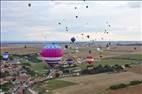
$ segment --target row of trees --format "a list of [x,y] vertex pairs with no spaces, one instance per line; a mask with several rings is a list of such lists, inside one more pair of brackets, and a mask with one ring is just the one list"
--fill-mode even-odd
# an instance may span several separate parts
[[131,81],[127,84],[122,83],[110,86],[109,89],[115,90],[116,89],[124,88],[130,86],[137,85],[142,83],[142,80],[133,80],[135,81]]
[[94,74],[98,73],[111,72],[117,72],[124,71],[124,69],[121,65],[117,65],[117,64],[112,66],[108,65],[102,66],[101,64],[97,66],[92,68],[93,69],[88,70],[88,69],[83,70],[82,73],[83,74]]

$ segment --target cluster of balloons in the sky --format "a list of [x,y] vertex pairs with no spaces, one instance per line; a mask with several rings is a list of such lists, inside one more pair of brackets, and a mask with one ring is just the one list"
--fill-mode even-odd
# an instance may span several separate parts
[[[111,24],[107,21],[106,22],[106,27],[104,31],[104,34],[109,34],[109,32],[111,28]],[[88,39],[90,38],[90,35],[85,35],[85,33],[81,33],[82,38],[85,37]],[[65,29],[65,31],[68,31],[66,32],[70,31],[68,26],[66,24]],[[56,24],[61,25],[62,25],[62,21],[60,21]],[[77,15],[75,15],[75,18],[78,19],[80,17]],[[73,8],[76,10],[78,10],[78,7],[76,6]],[[31,7],[31,3],[28,3],[28,7]],[[89,8],[89,6],[87,5],[85,5],[85,8]],[[104,40],[103,36],[101,36],[101,40]],[[95,40],[97,40],[96,37]],[[85,1],[87,0],[82,0]],[[87,24],[88,24],[88,23],[87,22]],[[77,37],[78,37],[78,36],[77,35]],[[75,38],[75,37],[74,36],[74,38]]]
[[[53,43],[54,44],[47,45],[49,46],[46,46],[42,49],[40,54],[42,58],[46,63],[47,61],[47,64],[51,67],[53,67],[60,62],[61,62],[62,58],[64,54],[64,50],[58,45]],[[87,56],[87,60],[86,60],[88,64],[90,64],[94,62],[94,59],[92,55],[91,56],[92,52],[91,50],[88,51],[89,55]],[[111,25],[107,22],[106,21],[106,26],[107,26],[105,30],[104,29],[104,34],[109,34],[109,29],[110,31]],[[66,61],[69,65],[73,63],[73,58],[71,57],[69,57]],[[70,39],[71,43],[74,44],[76,40],[76,37],[72,36]],[[88,40],[90,37],[89,33],[88,35],[85,35],[85,33],[81,33],[81,36],[83,37],[85,36]],[[68,31],[66,32],[70,31],[68,26],[66,24],[65,29],[65,31]],[[96,50],[101,53],[104,51],[100,48],[97,48]],[[111,44],[110,42],[106,45],[107,49]],[[60,21],[56,24],[61,25],[62,25],[62,22]],[[69,45],[65,45],[65,48],[68,49],[69,47]],[[76,10],[78,10],[78,7],[76,6],[73,8]],[[77,19],[80,17],[77,15],[75,15],[75,18]],[[88,9],[89,7],[88,5],[84,5],[86,6],[84,7]],[[29,3],[28,6],[31,7],[31,3]],[[101,36],[101,40],[104,40],[103,36],[102,38]],[[102,57],[102,55],[99,56]],[[84,1],[86,0],[82,0]]]

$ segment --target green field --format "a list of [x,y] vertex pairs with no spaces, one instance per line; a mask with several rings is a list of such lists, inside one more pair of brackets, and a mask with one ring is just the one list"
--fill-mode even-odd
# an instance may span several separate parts
[[[119,64],[117,65],[131,64],[137,64],[137,63],[142,61],[142,55],[140,54],[135,54],[131,55],[124,55],[116,57],[106,58],[99,61],[96,61],[92,64],[95,66],[100,65],[98,64],[105,65],[112,65]],[[88,64],[84,62],[83,64],[79,65],[79,67],[82,67],[80,68],[85,69],[87,65]]]
[[46,81],[42,83],[36,84],[33,88],[34,90],[39,92],[39,94],[47,94],[46,91],[47,89],[49,91],[48,94],[53,94],[52,91],[56,89],[65,87],[73,85],[75,85],[75,83],[65,81],[61,80],[50,80]]
[[[99,61],[95,61],[94,64],[94,66],[101,64],[102,65],[112,65],[117,64],[121,65],[128,64],[136,64],[138,62],[142,61],[142,55],[135,54],[133,55],[125,55],[116,57],[108,58],[103,59]],[[57,80],[49,80],[42,83],[37,84],[33,87],[33,91],[34,90],[39,92],[39,94],[47,94],[46,91],[46,90],[50,90],[48,92],[48,94],[53,94],[53,90],[57,90],[56,89],[65,87],[70,86],[76,84],[74,83],[73,83],[65,81],[59,79]],[[36,63],[28,62],[31,63],[31,68],[36,71],[41,72],[47,70],[45,67],[46,66],[42,63]],[[79,67],[82,67],[80,68],[85,69],[87,65],[88,64],[84,62],[83,64],[79,65]]]
[[[142,55],[140,54],[134,54],[130,55],[124,55],[116,57],[106,58],[99,61],[95,61],[94,64],[94,66],[101,64],[102,65],[112,65],[116,64],[120,65],[129,64],[134,64],[138,62],[141,62],[142,60]],[[46,64],[40,63],[42,62],[36,63],[35,63],[24,61],[31,64],[31,69],[32,69],[37,72],[41,73],[46,70],[47,70],[47,68]],[[82,68],[82,69],[86,68],[87,64],[88,63],[83,62],[85,63],[82,64],[78,66]]]
[[47,65],[42,63],[32,63],[31,66],[33,70],[39,72],[40,73],[44,71],[45,70],[47,70]]

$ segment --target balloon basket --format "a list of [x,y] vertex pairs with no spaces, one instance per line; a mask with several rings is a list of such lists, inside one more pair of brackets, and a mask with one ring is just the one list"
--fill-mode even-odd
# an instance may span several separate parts
[[94,65],[87,65],[87,69],[90,70],[94,69]]

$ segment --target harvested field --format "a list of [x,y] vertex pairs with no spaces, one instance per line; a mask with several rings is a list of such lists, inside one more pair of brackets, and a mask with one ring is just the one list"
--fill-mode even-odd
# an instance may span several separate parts
[[133,66],[133,67],[128,69],[128,71],[136,73],[138,73],[142,74],[142,63],[141,65]]
[[112,91],[110,91],[107,93],[105,94],[142,94],[142,84],[134,86],[133,86],[121,89]]
[[79,77],[73,77],[60,79],[63,80],[68,81],[76,83],[79,83],[76,85],[67,87],[60,89],[55,90],[54,93],[57,94],[98,94],[103,92],[110,86],[114,84],[122,83],[126,83],[132,80],[142,80],[142,75],[130,72],[124,72],[120,73],[106,73],[94,75],[83,76]]

